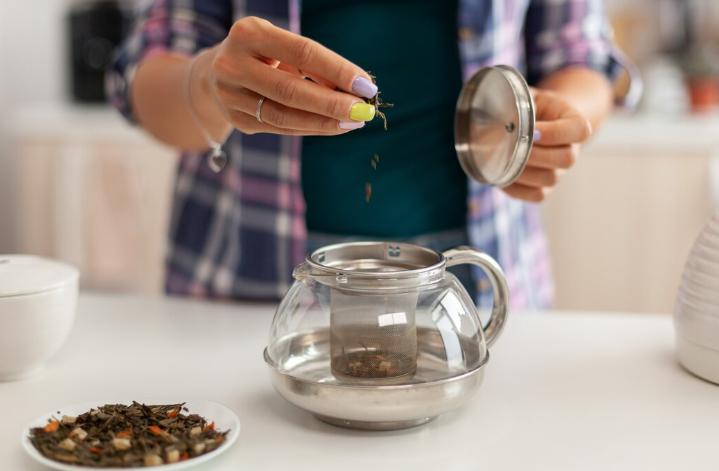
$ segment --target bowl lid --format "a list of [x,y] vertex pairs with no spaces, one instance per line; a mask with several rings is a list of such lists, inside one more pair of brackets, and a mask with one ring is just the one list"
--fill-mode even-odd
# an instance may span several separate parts
[[30,255],[0,255],[0,298],[33,294],[58,288],[76,280],[79,275],[78,270],[70,265],[49,259]]
[[455,147],[461,166],[466,174],[480,183],[503,187],[509,185],[520,176],[527,163],[532,147],[535,122],[535,112],[533,100],[527,83],[518,71],[508,66],[496,66],[481,69],[465,84],[458,99],[455,115]]

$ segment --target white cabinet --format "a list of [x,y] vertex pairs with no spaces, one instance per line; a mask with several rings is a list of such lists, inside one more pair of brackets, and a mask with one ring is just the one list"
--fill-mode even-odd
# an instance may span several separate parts
[[15,175],[15,194],[11,215],[15,251],[42,254],[71,262],[81,270],[83,286],[101,289],[138,291],[148,293],[160,292],[172,185],[176,158],[175,151],[158,144],[139,130],[128,126],[114,110],[104,108],[74,108],[63,106],[44,106],[37,108],[25,108],[14,118],[10,134],[10,166]]
[[596,140],[585,147],[576,167],[564,177],[556,191],[544,206],[545,223],[549,237],[557,286],[557,307],[561,309],[588,309],[647,312],[669,312],[672,308],[684,262],[692,243],[715,207],[717,185],[712,172],[719,161],[719,153],[714,149],[719,142],[719,121],[713,118],[655,119],[638,116],[614,118],[601,131]]

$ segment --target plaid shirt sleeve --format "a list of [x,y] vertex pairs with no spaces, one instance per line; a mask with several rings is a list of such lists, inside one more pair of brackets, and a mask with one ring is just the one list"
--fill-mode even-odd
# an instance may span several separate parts
[[106,87],[111,104],[119,110],[130,122],[135,122],[130,97],[132,82],[138,64],[147,56],[161,52],[171,52],[187,55],[191,55],[201,49],[215,45],[225,37],[231,26],[232,20],[232,2],[225,0],[154,0],[142,9],[136,14],[132,32],[117,51],[106,77]]
[[612,32],[605,14],[602,0],[531,0],[527,13],[525,27],[525,41],[527,68],[527,78],[530,84],[535,84],[543,78],[555,71],[569,66],[580,65],[588,67],[603,73],[613,80],[619,73],[623,67],[612,43]]

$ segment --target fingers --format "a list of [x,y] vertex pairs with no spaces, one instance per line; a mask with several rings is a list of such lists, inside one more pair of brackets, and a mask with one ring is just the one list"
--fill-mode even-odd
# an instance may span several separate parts
[[520,183],[515,183],[502,189],[506,193],[511,197],[530,202],[538,203],[544,200],[552,190],[551,188],[543,187],[536,187],[524,185]]
[[[369,80],[368,74],[356,65],[318,43],[314,41],[273,25],[265,20],[253,18],[244,18],[234,24],[230,32],[231,37],[237,37],[238,43],[248,48],[258,57],[269,57],[293,65],[306,74],[324,78],[346,92],[353,92],[354,81],[359,77]],[[363,96],[368,99],[372,96]]]
[[528,166],[515,182],[524,185],[534,187],[553,187],[558,183],[560,175],[560,171],[556,169],[550,169]]
[[337,120],[349,120],[352,108],[355,103],[360,103],[360,106],[372,106],[364,103],[355,96],[328,88],[291,73],[271,67],[260,61],[250,59],[241,62],[238,66],[225,62],[217,65],[216,72],[219,87],[245,87],[262,96],[287,107],[303,110]]
[[317,83],[326,87],[333,90],[337,87],[327,80],[321,77],[315,76],[308,74],[294,66],[286,63],[279,63],[277,69],[285,71],[304,79],[310,79]]
[[509,195],[515,198],[530,202],[541,202],[550,194],[559,182],[560,177],[573,165],[576,159],[579,146],[575,144],[571,146],[549,147],[534,147],[527,166],[517,180],[511,185],[502,190]]
[[539,145],[533,147],[529,162],[531,166],[549,169],[568,169],[574,165],[578,156],[579,150],[579,145],[575,144],[570,146],[546,147]]
[[588,120],[579,115],[570,115],[551,121],[538,121],[536,125],[541,135],[539,144],[543,146],[561,146],[584,142],[590,138],[592,133],[591,125]]
[[[235,22],[227,38],[222,43],[212,65],[212,90],[220,106],[238,128],[246,132],[276,132],[284,134],[333,135],[362,127],[364,122],[372,120],[376,112],[375,106],[365,102],[360,97],[370,98],[377,93],[377,88],[363,70],[316,42],[274,26],[266,20],[254,17],[246,17]],[[265,97],[262,107],[261,123],[254,117],[261,97]]]
[[533,90],[537,118],[536,129],[538,136],[535,140],[527,167],[513,184],[503,189],[509,196],[531,202],[542,202],[556,186],[562,174],[575,164],[579,151],[579,144],[589,139],[592,133],[591,124],[565,99],[560,95],[551,91],[541,90]]
[[267,123],[261,123],[257,121],[254,115],[250,115],[240,111],[235,110],[227,112],[232,125],[243,133],[246,134],[267,133],[287,135],[304,136],[331,136],[344,133],[349,131],[338,130],[340,132],[329,132],[315,131],[299,130],[280,128],[271,125]]
[[[313,113],[289,107],[265,98],[260,111],[260,116],[263,122],[276,128],[325,133],[338,134],[344,131],[341,127],[340,121]],[[261,96],[256,93],[244,88],[236,88],[219,85],[216,92],[226,107],[232,110],[242,112],[255,118],[256,109]],[[358,127],[362,127],[364,122],[351,123]],[[341,124],[346,126],[347,122]]]

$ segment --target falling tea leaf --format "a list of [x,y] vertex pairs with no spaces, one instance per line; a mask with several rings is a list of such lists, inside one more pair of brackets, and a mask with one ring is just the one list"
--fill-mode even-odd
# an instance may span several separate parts
[[370,162],[371,165],[374,170],[376,170],[380,159],[379,158],[378,154],[375,153],[372,158]]

